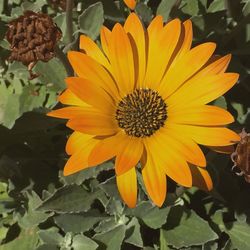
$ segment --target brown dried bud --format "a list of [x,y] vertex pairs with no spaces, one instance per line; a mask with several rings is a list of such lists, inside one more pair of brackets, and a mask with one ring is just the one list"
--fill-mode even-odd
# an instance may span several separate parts
[[52,8],[56,10],[59,8],[60,8],[65,11],[66,9],[66,0],[49,0],[49,2]]
[[53,58],[55,55],[55,47],[57,43],[60,39],[62,35],[61,31],[56,25],[51,17],[45,14],[39,13],[35,13],[31,11],[26,11],[24,15],[12,21],[8,24],[9,28],[6,34],[6,37],[11,46],[11,54],[9,58],[10,61],[19,61],[28,67],[29,72],[30,70],[30,78],[37,76],[32,73],[32,69],[36,63],[40,60],[46,62]]
[[241,175],[243,175],[245,179],[249,184],[250,182],[250,133],[247,133],[244,128],[240,134],[241,139],[239,143],[237,144],[235,152],[234,151],[231,155],[231,158],[234,163],[233,168],[233,170],[236,166],[240,171],[240,172],[236,174]]

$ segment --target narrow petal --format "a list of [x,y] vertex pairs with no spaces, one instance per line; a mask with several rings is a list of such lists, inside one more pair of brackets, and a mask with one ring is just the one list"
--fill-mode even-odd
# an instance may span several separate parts
[[112,114],[114,111],[115,107],[115,103],[103,88],[97,84],[93,82],[83,78],[75,77],[68,77],[67,79],[66,77],[66,82],[69,89],[78,97],[85,102],[92,106],[101,110],[107,114]]
[[135,79],[134,64],[133,53],[130,41],[125,31],[121,25],[117,23],[113,28],[111,37],[112,41],[109,48],[109,56],[110,62],[112,66],[114,74],[114,77],[118,83],[119,89],[122,95],[125,95],[133,90],[135,85]]
[[74,130],[84,133],[95,135],[110,135],[114,134],[118,131],[118,127],[116,122],[113,117],[97,112],[91,114],[87,113],[82,116],[78,116],[77,118],[69,120],[67,124],[68,127]]
[[179,41],[177,47],[176,55],[172,63],[174,64],[178,59],[183,57],[191,48],[192,43],[193,35],[192,23],[191,20],[186,20],[182,25],[182,30]]
[[148,140],[148,147],[147,151],[150,151],[158,163],[158,167],[162,169],[164,173],[177,183],[183,186],[190,187],[192,186],[192,180],[191,173],[185,158],[187,150],[191,151],[188,147],[184,152],[184,147],[180,148],[180,143],[173,141],[175,140],[170,140],[165,135],[164,137],[159,135],[151,136]]
[[240,140],[240,138],[238,134],[227,128],[219,127],[210,127],[200,126],[184,125],[170,124],[170,123],[167,125],[177,133],[185,135],[193,139],[196,143],[208,146],[224,146],[231,145]]
[[148,54],[147,67],[145,79],[145,85],[154,89],[159,85],[160,80],[161,80],[169,62],[172,55],[175,49],[180,35],[181,27],[181,23],[179,19],[174,19],[164,26],[164,28],[157,34],[149,29],[148,30],[148,43],[149,41],[148,50]]
[[116,156],[119,150],[119,146],[125,142],[126,142],[126,135],[123,134],[123,133],[119,133],[115,135],[101,140],[100,141],[93,149],[90,154],[88,159],[89,165],[97,165],[102,163]]
[[130,170],[123,174],[116,177],[118,189],[122,198],[124,201],[128,206],[128,207],[133,208],[136,206],[137,196],[137,183],[136,172],[135,168],[131,168]]
[[80,150],[78,150],[75,152],[73,154],[69,159],[66,164],[64,168],[64,172],[63,172],[65,176],[72,174],[73,174],[79,171],[87,168],[91,166],[88,163],[88,157],[90,153],[94,147],[98,142],[98,140],[92,138],[86,141],[85,142],[82,146]]
[[72,106],[74,107],[67,107],[51,111],[52,112],[47,113],[48,117],[49,116],[66,119],[73,119],[79,117],[77,116],[82,116],[86,114],[93,114],[93,112],[97,112],[97,110],[96,110],[91,107],[78,107]]
[[85,134],[76,131],[72,133],[69,138],[66,145],[66,150],[67,154],[71,155],[73,154],[80,149],[84,148],[86,144],[87,144],[93,139],[93,135],[89,135]]
[[115,170],[117,175],[121,175],[123,174],[132,168],[135,167],[141,158],[143,150],[143,146],[142,142],[139,138],[127,137],[126,142],[121,146],[120,150],[117,155],[115,163]]
[[214,106],[204,105],[202,106],[195,107],[184,109],[173,109],[169,108],[168,111],[168,121],[174,123],[184,124],[197,125],[213,126],[218,125],[223,125],[231,123],[234,121],[234,117],[227,111],[221,108]]
[[103,50],[107,57],[108,55],[109,57],[109,51],[110,43],[109,45],[111,38],[111,31],[107,28],[104,26],[101,28],[100,35],[102,47]]
[[66,89],[63,93],[62,92],[58,98],[58,102],[59,101],[64,104],[78,106],[90,106],[88,105],[84,102],[84,101],[79,98],[68,89]]
[[85,51],[85,53],[91,57],[96,61],[101,64],[106,68],[109,70],[110,70],[110,64],[109,62],[103,53],[94,41],[90,38],[84,35],[81,35],[80,38],[80,49]]
[[161,82],[159,89],[159,93],[165,98],[166,98],[176,91],[180,86],[184,84],[184,82],[196,73],[208,60],[212,55],[215,49],[216,45],[213,43],[205,43],[200,45],[199,45],[192,49],[176,62],[173,66],[169,68]]
[[209,146],[210,149],[218,153],[228,154],[232,154],[235,150],[234,146],[233,145],[230,145],[226,146],[216,146],[218,147],[214,146]]
[[166,100],[168,106],[181,108],[182,107],[186,107],[184,108],[195,106],[206,104],[214,100],[222,95],[235,85],[238,79],[239,75],[235,73],[224,73],[222,74],[214,75],[210,75],[201,79],[194,80],[190,79],[191,80],[185,83],[180,89]]
[[148,195],[157,206],[161,207],[164,202],[166,197],[167,187],[166,176],[163,170],[162,171],[162,167],[156,164],[156,161],[151,154],[147,151],[147,161],[145,165],[144,167],[143,165],[142,173],[143,179]]
[[79,77],[90,80],[92,82],[99,85],[112,95],[112,96],[117,97],[118,95],[116,84],[108,72],[104,67],[89,56],[83,53],[74,51],[70,51],[69,53],[68,51],[68,58],[74,70]]
[[138,57],[136,61],[138,65],[135,65],[135,68],[138,68],[137,85],[137,86],[142,87],[142,84],[145,76],[146,62],[146,51],[145,32],[143,26],[140,20],[136,14],[132,13],[131,13],[127,19],[124,25],[124,28],[133,41],[133,43],[131,42],[132,47],[133,47],[136,52],[136,56],[134,51],[134,56]]
[[223,57],[219,57],[211,62],[208,62],[208,64],[204,66],[204,68],[195,75],[193,79],[198,79],[202,80],[202,78],[208,75],[210,75],[224,73],[228,66],[231,59],[231,54],[229,54]]
[[206,191],[210,191],[213,187],[213,183],[211,178],[209,174],[205,169],[201,168],[191,165],[190,166],[190,167],[192,175],[193,182],[193,186],[195,186],[202,190]]
[[[184,134],[180,134],[175,131],[167,126],[160,131],[159,132],[159,136],[157,137],[158,141],[158,145],[162,148],[167,145],[173,145],[170,150],[168,146],[167,151],[174,156],[183,155],[183,158],[190,163],[203,167],[207,166],[206,165],[206,159],[202,151],[198,145],[190,138]],[[186,168],[185,173],[186,171],[186,176],[187,176],[189,172]],[[188,166],[185,163],[184,167]]]
[[134,10],[136,6],[136,0],[124,0],[124,2],[127,6],[128,7],[132,10]]

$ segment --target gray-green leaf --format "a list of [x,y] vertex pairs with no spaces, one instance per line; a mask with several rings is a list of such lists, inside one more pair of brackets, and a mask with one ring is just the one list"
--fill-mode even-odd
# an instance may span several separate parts
[[80,32],[81,32],[87,35],[93,39],[95,40],[98,36],[102,25],[103,25],[104,19],[104,13],[103,6],[101,2],[98,2],[94,4],[89,6],[86,10],[85,9],[81,15],[80,14],[78,20],[80,28]]

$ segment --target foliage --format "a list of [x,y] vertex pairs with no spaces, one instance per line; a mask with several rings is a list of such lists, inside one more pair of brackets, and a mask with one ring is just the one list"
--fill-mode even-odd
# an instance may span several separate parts
[[[62,169],[67,158],[64,147],[69,131],[61,120],[46,117],[46,112],[57,104],[57,96],[65,87],[64,79],[69,71],[65,53],[70,49],[77,49],[79,34],[83,33],[99,41],[99,29],[104,24],[110,28],[117,22],[123,23],[129,12],[122,1],[104,0],[100,1],[96,0],[86,1],[75,0],[73,12],[73,38],[68,32],[65,12],[61,9],[52,9],[46,0],[13,0],[0,2],[0,131],[0,250],[24,249],[22,250],[87,249],[133,250],[140,249],[149,250],[158,249],[162,250],[173,249],[202,249],[206,250],[225,249],[249,250],[250,241],[250,186],[242,178],[235,175],[231,170],[232,163],[227,155],[207,152],[208,168],[214,180],[214,189],[208,194],[194,188],[185,190],[170,181],[168,185],[168,199],[162,208],[155,207],[148,199],[144,189],[140,185],[138,206],[134,209],[128,209],[122,202],[117,191],[112,162],[108,162],[96,168],[85,170],[66,178],[62,174]],[[232,127],[236,131],[250,127],[250,75],[250,0],[144,0],[140,0],[135,10],[147,25],[156,13],[163,15],[165,21],[177,17],[183,20],[190,18],[194,25],[194,45],[206,41],[215,41],[218,45],[216,53],[221,54],[232,53],[233,57],[229,71],[240,73],[240,79],[237,85],[225,96],[216,101],[217,105],[228,108],[234,115],[236,120]],[[26,68],[18,62],[11,63],[7,61],[9,50],[8,44],[4,37],[7,22],[29,10],[47,12],[62,30],[63,36],[58,47],[58,57],[47,63],[38,63],[34,69],[41,76],[30,81]]]

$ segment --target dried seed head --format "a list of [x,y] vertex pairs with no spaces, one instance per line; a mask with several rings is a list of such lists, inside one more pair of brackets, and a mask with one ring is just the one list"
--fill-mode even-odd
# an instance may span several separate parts
[[240,134],[241,139],[239,143],[237,144],[235,152],[232,153],[231,158],[234,163],[234,164],[233,168],[237,167],[240,171],[239,175],[243,175],[245,179],[249,184],[250,182],[250,133],[247,133],[244,128]]
[[49,0],[49,3],[53,9],[58,10],[56,9],[60,8],[65,11],[66,9],[66,0]]
[[53,21],[51,17],[45,14],[39,13],[35,13],[31,11],[26,11],[24,15],[12,21],[8,24],[9,28],[6,34],[6,37],[11,46],[11,54],[9,58],[10,61],[19,61],[26,65],[31,74],[31,78],[34,78],[34,74],[32,74],[32,69],[36,63],[40,60],[46,62],[53,58],[55,55],[55,47],[57,43],[60,39],[62,35],[61,31],[56,25]]

